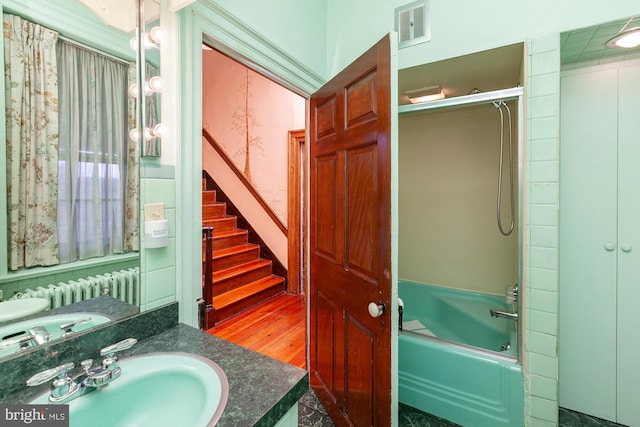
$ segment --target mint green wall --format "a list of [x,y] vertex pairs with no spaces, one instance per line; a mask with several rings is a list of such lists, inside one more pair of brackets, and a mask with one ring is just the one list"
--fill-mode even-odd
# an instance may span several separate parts
[[[637,0],[621,0],[614,2],[591,2],[587,5],[579,0],[564,0],[559,2],[552,0],[527,1],[523,0],[493,0],[486,2],[471,0],[439,1],[431,0],[431,41],[399,50],[399,69],[403,68],[545,36],[549,34],[592,25],[638,14],[640,10]],[[334,75],[388,32],[394,30],[394,8],[409,3],[413,0],[327,0],[327,63],[329,74]]]
[[49,0],[0,0],[4,12],[13,13],[34,21],[56,31],[69,38],[96,48],[106,53],[112,54],[125,59],[135,60],[135,53],[129,46],[130,35],[108,26],[92,11],[87,7],[75,0],[57,0],[53,2]]
[[[176,300],[176,275],[177,253],[176,246],[177,212],[175,168],[171,165],[159,165],[158,159],[148,158],[141,158],[141,200],[140,205],[141,231],[140,235],[141,245],[140,265],[141,275],[141,311],[153,309]],[[165,203],[165,217],[169,223],[169,242],[168,247],[145,249],[143,216],[143,207],[145,203]]]
[[527,96],[526,105],[526,150],[525,241],[524,305],[525,309],[524,327],[525,416],[531,426],[557,426],[558,416],[557,393],[557,317],[558,293],[558,180],[559,114],[559,76],[560,60],[559,33],[529,41],[526,92]]
[[326,52],[326,0],[280,0],[258,1],[218,0],[210,1],[225,9],[261,36],[280,48],[309,68],[322,76],[326,75],[326,61],[324,53]]

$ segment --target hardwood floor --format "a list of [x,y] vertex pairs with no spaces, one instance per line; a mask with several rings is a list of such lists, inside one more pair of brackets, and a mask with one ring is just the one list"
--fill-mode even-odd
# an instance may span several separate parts
[[223,322],[206,331],[209,333],[278,360],[306,369],[306,323],[306,315],[304,299],[301,295],[288,294],[284,293],[269,300],[263,304],[237,316]]

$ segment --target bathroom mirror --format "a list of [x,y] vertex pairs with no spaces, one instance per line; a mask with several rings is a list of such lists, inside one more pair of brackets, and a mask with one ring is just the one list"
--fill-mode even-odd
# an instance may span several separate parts
[[145,77],[145,98],[143,113],[144,117],[144,135],[141,145],[141,157],[159,158],[161,154],[161,139],[166,133],[165,129],[160,120],[160,98],[163,86],[160,76],[160,49],[164,33],[160,26],[159,4],[157,0],[137,0],[141,11],[141,20],[143,24],[143,44],[146,48],[141,50],[138,60],[138,64],[144,64],[144,69],[141,71]]
[[[121,168],[118,172],[119,187],[135,187],[135,202],[123,210],[130,224],[122,226],[122,234],[128,236],[129,242],[120,253],[103,257],[95,255],[82,260],[63,263],[55,267],[12,268],[6,249],[0,250],[0,255],[4,260],[0,262],[0,301],[5,301],[12,297],[16,291],[50,289],[61,284],[75,286],[100,276],[111,276],[126,270],[129,278],[118,278],[121,295],[109,297],[99,297],[91,303],[86,302],[68,303],[59,308],[17,319],[12,322],[21,322],[27,319],[45,318],[55,314],[74,312],[103,312],[111,320],[119,319],[139,313],[140,295],[144,295],[140,285],[139,263],[139,203],[140,185],[139,161],[140,153],[139,144],[132,144],[127,137],[128,127],[135,126],[130,107],[124,107],[122,140],[125,145],[121,152],[131,159],[126,168]],[[11,15],[35,24],[58,33],[58,40],[64,40],[66,44],[117,63],[125,79],[122,83],[125,92],[122,103],[136,102],[127,94],[128,74],[135,78],[136,51],[131,48],[130,40],[135,36],[137,0],[57,0],[53,2],[46,0],[7,0],[2,2],[3,14]],[[85,168],[98,152],[102,157],[98,164],[111,172],[117,155],[106,155],[101,151],[88,152],[71,144],[67,153],[80,153],[77,169]],[[12,220],[6,217],[0,220],[0,227],[5,230],[0,235],[0,243],[5,249],[9,238],[8,224]],[[113,132],[113,120],[105,120],[98,112],[94,121],[102,124],[106,132]],[[134,289],[135,297],[125,298],[121,296],[129,286]],[[97,60],[94,64],[96,73],[107,73],[102,67],[103,62]],[[88,81],[86,86],[79,88],[78,93],[95,88],[94,81]],[[7,192],[3,190],[1,206],[7,208]],[[62,293],[78,292],[76,287],[63,289]],[[9,357],[0,352],[0,360]],[[7,326],[10,322],[1,322],[0,327]],[[60,65],[69,62],[57,60]],[[61,130],[59,140],[65,137]],[[87,123],[92,120],[82,117]],[[86,333],[90,328],[77,333]],[[3,102],[12,103],[3,98]],[[126,170],[130,173],[119,173]]]

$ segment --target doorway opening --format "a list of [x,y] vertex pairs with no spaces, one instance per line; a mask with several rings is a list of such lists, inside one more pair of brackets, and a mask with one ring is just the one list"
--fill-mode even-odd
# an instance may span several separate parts
[[212,321],[207,332],[248,348],[302,368],[306,368],[306,320],[304,247],[305,131],[306,99],[223,53],[203,43],[202,56],[202,164],[203,176],[202,197],[203,227],[212,227],[212,258],[207,260],[205,243],[203,246],[203,264],[211,261],[211,291]]

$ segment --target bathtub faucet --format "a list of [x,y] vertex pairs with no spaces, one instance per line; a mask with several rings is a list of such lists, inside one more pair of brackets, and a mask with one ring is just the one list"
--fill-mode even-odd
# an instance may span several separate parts
[[503,318],[510,319],[516,321],[518,320],[518,312],[514,312],[506,311],[498,309],[491,308],[490,311],[491,316],[495,318]]

